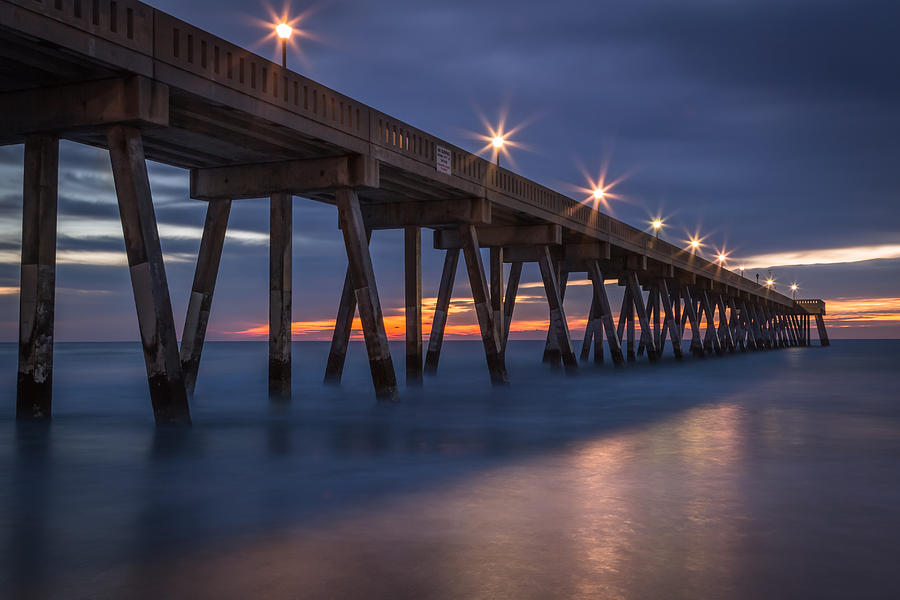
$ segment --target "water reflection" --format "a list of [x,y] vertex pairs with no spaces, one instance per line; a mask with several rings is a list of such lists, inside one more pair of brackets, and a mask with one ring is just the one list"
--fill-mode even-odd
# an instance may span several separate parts
[[[66,390],[60,392],[61,416],[49,427],[9,427],[9,444],[1,444],[0,495],[0,590],[13,590],[13,597],[274,597],[485,597],[534,598],[737,597],[864,596],[897,589],[890,558],[900,554],[896,461],[900,454],[900,410],[887,387],[870,386],[863,403],[856,392],[872,377],[893,377],[888,352],[872,349],[867,373],[838,371],[841,355],[800,353],[801,371],[786,369],[778,353],[749,354],[619,373],[585,369],[575,383],[531,365],[542,344],[510,357],[520,383],[499,391],[465,380],[468,369],[483,368],[483,358],[467,350],[454,357],[461,365],[393,407],[375,406],[366,392],[367,365],[362,360],[337,392],[296,377],[292,404],[270,405],[263,377],[242,388],[227,378],[235,363],[227,361],[217,374],[214,347],[207,375],[221,387],[200,387],[194,428],[155,430],[132,414],[102,417],[65,414]],[[662,395],[647,393],[676,369],[683,383]],[[721,369],[726,360],[737,363],[746,380]],[[80,410],[98,415],[93,398],[83,398]],[[135,415],[147,411],[136,399]],[[247,358],[229,347],[240,363]]]

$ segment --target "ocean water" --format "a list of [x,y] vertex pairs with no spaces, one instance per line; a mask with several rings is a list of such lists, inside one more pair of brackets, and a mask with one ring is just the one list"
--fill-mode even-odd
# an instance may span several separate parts
[[[352,344],[342,386],[321,385],[328,344],[295,343],[293,395],[289,402],[270,402],[266,392],[266,343],[207,343],[188,430],[154,428],[139,344],[57,344],[53,422],[49,425],[18,424],[14,421],[16,345],[0,343],[0,598],[900,598],[900,341],[837,341],[829,348],[797,348],[647,364],[643,361],[621,370],[587,365],[573,378],[540,363],[542,342],[511,342],[508,354],[511,385],[491,388],[479,342],[447,342],[439,374],[419,389],[403,389],[399,405],[375,404],[362,344]],[[394,347],[397,375],[403,376],[403,348]]]

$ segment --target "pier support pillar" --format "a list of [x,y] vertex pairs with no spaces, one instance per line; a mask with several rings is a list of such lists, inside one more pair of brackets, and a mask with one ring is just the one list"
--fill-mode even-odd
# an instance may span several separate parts
[[133,289],[153,409],[157,424],[191,423],[170,299],[140,131],[136,127],[117,125],[107,129],[107,139]]
[[398,396],[396,376],[393,366],[384,326],[382,311],[376,285],[375,278],[359,201],[356,191],[350,188],[339,188],[335,195],[339,213],[339,219],[345,243],[351,277],[369,359],[371,373],[377,398],[382,401],[395,401]]
[[42,420],[51,418],[54,321],[58,178],[58,137],[41,135],[27,138],[25,144],[23,188],[23,210],[17,387],[16,414],[18,419]]
[[221,200],[208,202],[204,226],[187,313],[184,324],[180,353],[180,358],[188,397],[193,396],[208,322],[231,205],[231,200]]
[[517,292],[521,275],[523,263],[518,261],[511,264],[508,280],[506,287],[506,293],[504,301],[504,326],[503,330],[502,347],[505,354],[510,331],[513,313],[517,296]]
[[291,380],[291,325],[292,303],[292,195],[285,193],[271,194],[270,203],[269,318],[269,360],[268,381],[270,394],[286,396],[290,396]]
[[820,313],[815,315],[818,333],[821,346],[825,347],[830,345],[830,343],[827,332],[825,326],[823,317]]
[[489,251],[489,265],[491,305],[494,325],[498,331],[498,337],[503,347],[503,342],[505,326],[504,305],[504,284],[503,261],[503,247],[491,247]]
[[431,329],[426,357],[424,370],[426,374],[435,374],[437,371],[446,323],[459,259],[459,248],[450,248],[446,252]]
[[492,383],[496,385],[502,385],[508,383],[508,378],[497,328],[493,325],[493,316],[490,304],[489,290],[479,246],[475,227],[471,225],[464,225],[458,230],[463,251],[476,312],[481,332],[489,372]]
[[417,385],[422,383],[423,373],[422,311],[422,279],[421,256],[421,228],[413,226],[407,226],[404,230],[405,280],[405,318],[406,340],[406,381],[408,385]]
[[[349,265],[346,270],[342,290],[335,322],[335,326],[325,371],[324,382],[334,384],[340,383],[352,330],[352,324],[357,305]],[[366,228],[366,240],[368,245],[371,238],[371,230]]]
[[563,305],[561,286],[557,280],[551,256],[549,247],[545,245],[537,246],[537,253],[538,261],[550,310],[550,329],[554,334],[556,343],[555,347],[560,354],[566,373],[570,374],[578,372],[578,364],[572,345]]
[[[542,362],[550,364],[555,367],[561,366],[561,350],[557,343],[558,333],[553,330],[553,321],[551,317],[548,328]],[[560,268],[562,266],[556,263],[554,270],[559,287],[559,295],[562,301],[564,301],[568,279],[568,272]]]
[[689,286],[685,286],[682,290],[685,301],[685,306],[684,308],[686,316],[690,323],[692,333],[692,337],[690,345],[691,352],[697,357],[703,357],[705,353],[704,347],[700,331],[700,318],[697,311],[697,303],[692,294]]
[[[665,315],[662,337],[662,345],[665,341],[666,333],[671,337],[671,341],[675,358],[679,360],[683,358],[680,329],[678,325],[678,318],[673,308],[672,299],[665,280],[661,279],[658,284],[659,286],[659,295]],[[662,354],[663,348],[661,344],[658,351]]]
[[[637,273],[633,271],[627,272],[626,284],[629,290],[632,305],[637,316],[641,329],[641,340],[644,344],[647,350],[647,355],[652,363],[659,359],[659,354],[655,346],[652,331],[645,307]],[[633,318],[631,321],[633,329]]]
[[621,348],[621,339],[613,321],[613,315],[606,291],[603,276],[598,264],[595,260],[589,266],[588,275],[592,282],[593,294],[593,302],[596,306],[599,322],[595,322],[593,327],[595,332],[595,363],[597,359],[597,353],[600,352],[602,357],[602,338],[600,325],[605,329],[610,352],[614,365],[621,366],[626,363]]

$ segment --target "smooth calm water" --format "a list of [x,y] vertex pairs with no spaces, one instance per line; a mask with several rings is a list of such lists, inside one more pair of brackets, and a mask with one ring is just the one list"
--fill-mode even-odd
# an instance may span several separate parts
[[[138,344],[58,344],[54,420],[50,426],[19,426],[14,421],[16,346],[0,344],[0,598],[899,598],[900,592],[900,341],[836,341],[831,348],[792,349],[632,366],[621,371],[588,366],[574,379],[540,364],[541,342],[512,342],[508,357],[512,384],[503,390],[490,388],[479,342],[447,342],[440,375],[417,391],[404,390],[400,405],[379,406],[373,401],[363,347],[352,345],[344,384],[338,389],[320,385],[328,345],[315,343],[294,344],[294,399],[275,405],[267,399],[265,343],[212,343],[206,348],[189,430],[154,429]],[[397,373],[403,374],[402,346],[395,347]]]

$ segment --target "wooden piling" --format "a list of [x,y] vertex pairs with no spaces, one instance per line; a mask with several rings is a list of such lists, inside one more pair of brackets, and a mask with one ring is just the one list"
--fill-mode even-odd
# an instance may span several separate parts
[[46,135],[38,135],[26,138],[24,161],[19,329],[16,415],[18,419],[31,420],[51,419],[52,410],[52,385],[54,330],[58,177],[58,137]]
[[348,188],[340,188],[334,193],[339,212],[339,219],[344,239],[350,273],[361,321],[376,397],[381,401],[395,401],[398,397],[397,383],[386,335],[381,307],[358,196],[355,190]]
[[[549,323],[545,343],[545,348],[542,358],[542,362],[550,364],[551,366],[558,367],[562,364],[560,349],[557,343],[558,337],[558,332],[553,331],[554,323],[551,317]],[[564,301],[567,286],[568,276],[568,272],[561,268],[561,264],[555,264],[555,271],[559,285],[559,292],[560,298]]]
[[714,315],[707,292],[704,290],[700,292],[701,308],[707,319],[707,327],[705,345],[710,345],[717,355],[723,354],[723,350],[721,344],[717,331]]
[[180,358],[185,382],[186,392],[189,398],[193,396],[209,319],[214,291],[230,212],[231,200],[208,201],[203,232],[186,316],[184,324],[180,352]]
[[633,271],[627,273],[626,285],[629,287],[632,304],[641,328],[641,338],[647,348],[648,359],[652,362],[659,359],[659,354],[655,346],[650,325],[644,304],[637,273]]
[[107,139],[135,301],[153,409],[157,424],[190,424],[190,416],[170,299],[140,131],[135,127],[124,125],[114,125],[107,130]]
[[[335,384],[340,383],[345,362],[352,331],[352,324],[357,304],[349,266],[346,270],[337,312],[335,323],[324,379],[324,383]],[[366,240],[368,245],[371,238],[371,230],[366,227]]]
[[508,379],[497,328],[493,325],[493,316],[489,300],[489,290],[479,246],[476,230],[472,224],[461,225],[459,231],[461,244],[464,255],[476,313],[478,319],[485,352],[487,365],[492,383],[496,385],[502,385],[507,383]]
[[658,351],[662,354],[666,328],[671,338],[673,353],[676,359],[680,360],[683,356],[682,346],[680,332],[678,327],[674,325],[677,321],[677,316],[673,309],[672,300],[666,281],[662,279],[658,281],[659,289],[659,295],[665,315],[665,321],[668,325],[664,330],[662,337],[662,344],[658,347]]
[[505,326],[504,305],[504,284],[503,261],[503,247],[490,247],[489,254],[490,296],[493,319],[493,323],[497,330],[497,334],[502,346]]
[[269,356],[268,385],[270,394],[281,396],[289,396],[291,387],[291,326],[292,304],[292,195],[285,193],[277,193],[270,196],[270,206],[269,313]]
[[522,269],[522,262],[516,261],[511,264],[506,290],[506,295],[504,301],[504,326],[502,343],[503,351],[505,352],[509,336],[514,308],[517,296],[517,292],[520,280]]
[[421,258],[421,231],[420,227],[406,226],[404,232],[405,278],[405,317],[406,339],[406,381],[408,385],[417,385],[422,383],[423,373],[422,312],[422,281]]
[[578,373],[578,364],[572,345],[568,326],[563,306],[562,287],[557,280],[550,253],[549,246],[542,245],[537,247],[538,264],[540,269],[550,310],[550,330],[554,332],[556,339],[555,347],[559,352],[567,374]]
[[[597,262],[593,261],[589,266],[588,274],[591,280],[594,294],[593,299],[596,304],[602,325],[605,329],[611,357],[615,366],[623,366],[625,362],[621,347],[621,333],[616,329],[613,319],[613,315],[605,287],[603,275]],[[602,338],[599,333],[599,327],[594,326],[597,333],[597,344],[602,346]]]
[[706,354],[700,331],[700,318],[697,312],[697,303],[693,297],[689,286],[683,286],[682,291],[685,301],[685,309],[686,317],[690,322],[692,333],[692,337],[690,345],[691,352],[697,357],[702,357]]
[[585,361],[589,358],[593,335],[593,323],[596,318],[597,311],[596,306],[596,300],[592,299],[588,314],[586,321],[585,330],[583,337],[579,360]]
[[459,249],[453,248],[446,251],[445,259],[433,318],[424,370],[425,374],[435,374],[437,371],[450,302],[458,264],[459,254]]

